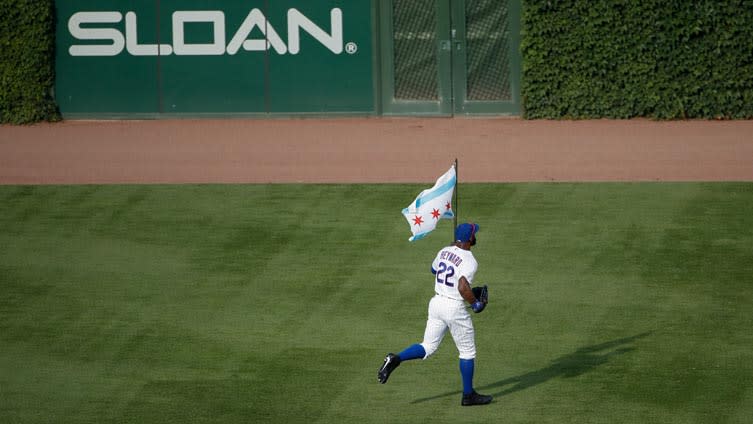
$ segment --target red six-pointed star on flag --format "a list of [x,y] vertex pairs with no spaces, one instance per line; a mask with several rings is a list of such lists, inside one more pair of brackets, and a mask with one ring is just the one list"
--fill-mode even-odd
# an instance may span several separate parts
[[422,216],[416,215],[413,220],[414,220],[414,225],[416,225],[420,226],[423,222]]
[[450,202],[446,202],[448,203],[444,206],[446,206],[446,210],[450,210],[451,209],[451,205]]
[[435,219],[439,219],[440,215],[441,215],[438,209],[433,209],[432,214],[433,218]]

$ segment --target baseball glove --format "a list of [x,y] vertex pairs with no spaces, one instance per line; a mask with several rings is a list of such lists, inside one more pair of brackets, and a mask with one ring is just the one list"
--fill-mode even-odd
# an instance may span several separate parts
[[489,303],[488,302],[488,287],[489,286],[485,285],[484,286],[478,287],[474,287],[473,286],[472,291],[477,300],[485,304]]

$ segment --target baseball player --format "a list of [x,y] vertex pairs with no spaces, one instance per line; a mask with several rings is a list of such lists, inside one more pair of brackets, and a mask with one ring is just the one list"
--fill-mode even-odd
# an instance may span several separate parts
[[470,249],[476,244],[476,234],[479,230],[479,225],[472,223],[464,223],[455,228],[455,242],[439,251],[431,266],[436,294],[429,302],[427,322],[423,341],[408,347],[398,354],[388,353],[378,372],[378,381],[382,384],[386,383],[391,373],[404,361],[418,359],[426,359],[436,351],[448,329],[458,349],[460,370],[463,385],[462,406],[483,405],[492,402],[492,396],[478,394],[473,387],[473,378],[476,353],[473,322],[464,302],[470,303],[472,311],[478,313],[484,310],[488,301],[486,287],[472,289],[471,285],[478,265]]

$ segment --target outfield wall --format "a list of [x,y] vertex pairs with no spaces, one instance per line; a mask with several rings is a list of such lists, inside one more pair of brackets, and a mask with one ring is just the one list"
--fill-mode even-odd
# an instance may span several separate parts
[[0,17],[0,123],[22,123],[58,119],[57,106],[64,118],[114,118],[258,115],[421,115],[520,114],[527,118],[563,118],[748,119],[753,117],[753,10],[750,0],[711,2],[693,6],[683,2],[591,2],[580,0],[327,0],[308,2],[285,0],[77,0],[0,0],[6,11]]

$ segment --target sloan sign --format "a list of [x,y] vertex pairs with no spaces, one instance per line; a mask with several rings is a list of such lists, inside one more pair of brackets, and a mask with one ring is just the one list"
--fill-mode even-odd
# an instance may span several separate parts
[[[330,20],[326,23],[316,23],[295,8],[288,8],[285,37],[281,36],[277,22],[270,22],[260,9],[253,8],[237,28],[227,26],[224,12],[219,10],[174,11],[171,16],[172,43],[144,44],[139,43],[138,15],[132,11],[123,14],[117,11],[82,11],[72,14],[67,24],[69,33],[76,40],[68,49],[70,56],[115,56],[125,52],[134,56],[144,56],[191,55],[195,56],[234,55],[242,51],[273,51],[280,55],[295,55],[299,53],[302,33],[307,34],[336,56],[342,53],[354,54],[358,49],[355,43],[343,41],[343,15],[340,8],[332,8],[329,14]],[[211,26],[212,37],[204,43],[187,42],[186,31],[195,23]],[[264,37],[250,38],[254,30]]]

